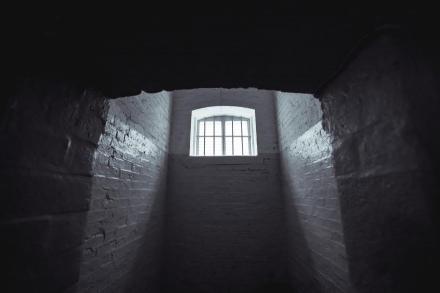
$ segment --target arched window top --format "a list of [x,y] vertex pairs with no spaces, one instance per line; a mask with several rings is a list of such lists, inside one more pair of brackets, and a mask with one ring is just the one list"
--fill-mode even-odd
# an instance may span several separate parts
[[233,106],[214,106],[192,110],[191,121],[190,156],[256,156],[257,154],[255,114],[255,110],[249,108]]
[[241,107],[235,106],[212,106],[210,107],[206,107],[197,109],[192,111],[192,118],[201,119],[206,118],[212,116],[233,116],[249,118],[255,118],[255,110],[250,108]]

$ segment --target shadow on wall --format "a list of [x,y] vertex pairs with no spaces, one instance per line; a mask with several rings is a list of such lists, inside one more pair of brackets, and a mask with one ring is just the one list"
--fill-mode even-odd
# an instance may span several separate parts
[[334,138],[335,170],[340,197],[343,222],[352,282],[358,292],[434,292],[438,282],[435,275],[438,258],[438,242],[433,203],[438,191],[437,164],[432,149],[438,141],[434,130],[438,129],[438,108],[432,107],[438,100],[439,91],[434,86],[434,76],[421,49],[396,32],[384,32],[362,48],[356,57],[335,80],[324,89],[321,95],[326,119],[326,127]]
[[8,235],[1,242],[1,256],[3,268],[2,289],[8,292],[62,292],[77,282],[81,252],[80,248],[91,192],[92,179],[91,175],[93,156],[99,138],[104,128],[103,118],[107,114],[104,99],[98,94],[83,90],[76,86],[57,82],[38,81],[22,83],[18,92],[10,96],[2,114],[1,129],[1,199],[2,213],[0,223],[2,235]]
[[348,292],[350,288],[348,268],[340,213],[339,198],[333,166],[332,155],[333,151],[330,136],[322,129],[320,103],[312,95],[277,92],[276,97],[282,166],[283,191],[285,199],[285,209],[289,240],[289,266],[293,287],[300,292]]
[[[310,249],[306,239],[302,223],[301,222],[297,210],[294,206],[294,201],[291,195],[294,189],[294,181],[284,179],[282,183],[283,185],[283,191],[286,195],[285,199],[286,219],[288,230],[288,242],[289,273],[293,288],[295,288],[297,292],[323,292],[320,285],[316,278],[317,273],[315,268],[315,264],[312,258]],[[282,167],[283,172],[285,172],[285,167]]]
[[[173,119],[170,143],[169,179],[166,209],[167,233],[165,260],[164,286],[165,292],[285,292],[289,292],[286,259],[285,230],[282,212],[283,208],[279,174],[279,155],[277,149],[278,140],[276,132],[276,122],[272,92],[254,89],[194,89],[173,92]],[[256,109],[256,130],[258,134],[258,156],[240,157],[188,157],[190,146],[191,112],[195,109],[219,105],[238,106]]]
[[290,178],[286,178],[285,188],[287,216],[290,244],[291,270],[294,287],[298,288],[299,292],[347,292],[350,288],[346,258],[346,254],[341,221],[338,194],[331,156],[331,146],[328,141],[320,139],[327,136],[321,127],[321,122],[318,123],[297,139],[286,152],[286,162],[290,165],[283,168]]
[[91,290],[115,292],[153,292],[159,292],[159,277],[161,266],[161,258],[163,215],[163,203],[165,194],[170,102],[167,91],[154,94],[141,93],[137,96],[116,99],[109,102],[109,112],[104,133],[101,137],[95,156],[92,195],[87,221],[79,284],[76,289],[81,292]]

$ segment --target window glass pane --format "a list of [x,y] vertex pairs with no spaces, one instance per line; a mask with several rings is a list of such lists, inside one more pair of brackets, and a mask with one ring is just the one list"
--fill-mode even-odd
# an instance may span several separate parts
[[213,137],[205,137],[205,155],[208,156],[212,156],[214,153],[214,141]]
[[[234,137],[233,140],[233,154],[236,155],[242,155],[242,138],[240,137]],[[235,125],[235,120],[234,123]],[[234,134],[235,136],[235,131]]]
[[247,119],[243,119],[242,124],[242,128],[243,136],[249,136],[249,120]]
[[222,136],[222,124],[221,117],[216,117],[215,120],[215,136]]
[[205,135],[208,136],[213,136],[214,132],[213,127],[213,120],[211,119],[206,119],[205,122]]
[[198,140],[198,144],[197,155],[202,156],[204,155],[204,137],[199,137]]
[[225,120],[225,135],[228,136],[232,136],[232,121],[231,117],[226,117]]
[[225,140],[225,155],[227,156],[231,156],[233,155],[232,148],[232,137],[226,137]]
[[[234,116],[233,127],[233,136],[241,136],[241,118],[235,118]],[[235,150],[235,147],[234,148]]]
[[244,137],[243,140],[243,155],[250,155],[249,143],[249,139],[248,137]]
[[[252,132],[255,127],[255,116],[253,109],[226,107],[221,107],[212,107],[212,109],[203,109],[194,110],[191,117],[191,133],[196,136],[191,138],[190,156],[248,156],[257,154],[257,145],[252,136],[254,133]],[[196,123],[195,128],[193,123]]]
[[199,121],[198,131],[198,135],[200,136],[204,136],[204,125],[205,125],[203,120],[201,121]]
[[215,137],[215,154],[216,156],[220,156],[223,155],[223,144],[222,137]]

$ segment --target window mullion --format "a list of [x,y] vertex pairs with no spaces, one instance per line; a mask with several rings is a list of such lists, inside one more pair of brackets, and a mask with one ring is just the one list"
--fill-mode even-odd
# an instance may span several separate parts
[[243,136],[243,118],[240,119],[241,135],[241,141],[242,155],[244,155],[244,144],[243,139],[244,141]]
[[225,146],[226,144],[225,139],[226,141],[225,134],[225,116],[223,116],[221,117],[222,133],[222,155],[225,156],[226,152],[225,150],[226,146]]
[[254,151],[255,147],[254,143],[255,135],[257,134],[253,133],[253,127],[254,119],[252,118],[250,118],[248,123],[248,127],[249,143],[249,149],[251,154],[254,155]]
[[248,121],[248,133],[249,139],[248,137],[249,147],[249,152],[252,156],[253,154],[253,149],[252,138],[253,134],[251,132],[251,118],[249,118]]
[[231,137],[232,145],[232,157],[234,154],[234,119],[231,115],[231,127],[232,127],[231,131],[232,139]]
[[199,146],[198,142],[199,138],[199,126],[200,122],[196,120],[195,131],[196,135],[193,139],[192,137],[193,143],[195,143],[195,150],[196,150],[195,154],[198,155],[199,153]]
[[212,156],[215,156],[215,116],[210,118],[212,119],[212,124],[213,125],[212,128],[213,132],[212,137]]

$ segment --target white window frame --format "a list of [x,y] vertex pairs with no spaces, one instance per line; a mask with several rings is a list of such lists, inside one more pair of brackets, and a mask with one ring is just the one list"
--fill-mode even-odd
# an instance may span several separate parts
[[[190,146],[189,156],[194,156],[205,157],[205,155],[198,155],[196,146],[197,142],[198,126],[198,121],[200,120],[217,116],[229,116],[248,119],[249,123],[250,149],[249,155],[232,155],[235,156],[258,156],[257,141],[256,122],[255,111],[254,109],[242,107],[234,106],[213,106],[197,109],[192,111],[191,118]],[[225,138],[223,135],[223,141]]]

